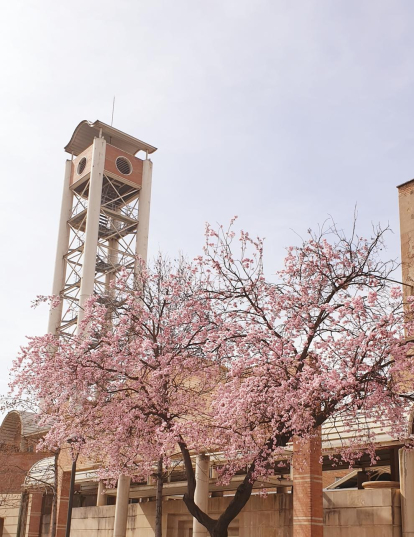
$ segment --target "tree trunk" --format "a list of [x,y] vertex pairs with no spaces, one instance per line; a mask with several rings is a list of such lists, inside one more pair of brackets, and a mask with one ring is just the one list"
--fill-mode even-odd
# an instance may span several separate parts
[[[214,519],[200,509],[196,504],[194,500],[196,485],[195,473],[193,467],[190,453],[185,442],[182,440],[178,442],[183,458],[184,465],[187,478],[187,492],[183,495],[183,500],[189,512],[201,524],[206,528],[211,537],[228,537],[228,528],[230,524],[236,517],[247,503],[251,496],[255,479],[254,474],[257,460],[262,463],[261,454],[252,462],[243,481],[237,488],[234,496],[225,510],[218,519]],[[271,451],[278,447],[285,447],[293,435],[290,433],[281,433],[277,440],[270,438],[265,444],[264,454],[270,449]]]
[[211,537],[228,537],[228,528],[216,528],[211,532],[210,533]]
[[21,499],[19,512],[18,519],[18,523],[16,535],[18,537],[24,537],[26,531],[27,509],[28,509],[29,495],[27,491],[23,491],[21,495]]
[[70,537],[70,533],[72,517],[73,503],[75,489],[75,485],[76,469],[78,455],[77,454],[72,463],[71,474],[70,487],[68,505],[68,512],[67,517],[65,537]]
[[155,526],[155,537],[162,537],[162,502],[163,480],[163,461],[162,456],[158,462],[157,472],[156,477],[156,503]]
[[52,500],[51,513],[50,518],[51,516],[50,522],[49,537],[55,537],[56,533],[57,510],[57,493],[58,492],[54,491]]
[[[237,489],[235,495],[225,511],[218,519],[214,519],[202,511],[196,504],[194,500],[194,496],[196,485],[195,473],[192,464],[190,453],[183,441],[178,443],[183,456],[187,479],[187,492],[183,497],[183,501],[194,518],[207,529],[211,537],[228,537],[228,527],[231,522],[239,513],[247,502],[250,497],[253,486],[253,482],[250,478],[251,473],[247,475],[244,480]],[[252,464],[249,472],[252,472],[254,468]]]
[[58,479],[58,461],[60,449],[54,454],[54,478],[53,493],[51,510],[50,521],[49,537],[55,537],[56,533],[57,511],[57,501]]

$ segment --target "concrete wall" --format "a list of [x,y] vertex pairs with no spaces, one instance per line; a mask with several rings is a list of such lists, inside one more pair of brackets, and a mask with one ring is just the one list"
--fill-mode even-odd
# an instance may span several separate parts
[[21,496],[20,494],[16,494],[12,495],[0,495],[0,518],[4,518],[3,533],[3,537],[15,537],[16,535]]
[[[292,496],[288,494],[280,494],[278,495],[270,495],[266,498],[252,497],[238,517],[233,522],[229,529],[229,537],[292,537]],[[71,537],[112,537],[115,506],[106,506],[104,507],[94,507],[74,508],[71,530]],[[187,537],[191,536],[192,519],[182,500],[167,500],[163,504],[163,536],[168,537]],[[155,522],[155,501],[137,504],[130,504],[128,512],[127,537],[153,537]],[[226,507],[232,498],[209,498],[209,514],[216,518]]]
[[400,491],[395,489],[380,489],[376,490],[349,490],[324,492],[324,537],[401,537],[401,524]]
[[[369,490],[333,491],[324,493],[324,537],[401,537],[400,495],[398,490],[388,489]],[[253,496],[229,529],[229,537],[292,537],[292,502],[293,498],[291,494],[272,494],[265,498]],[[75,508],[73,514],[71,537],[112,537],[115,506]],[[192,519],[181,499],[165,501],[163,505],[163,536],[168,537],[191,537]],[[127,533],[127,537],[153,537],[155,521],[155,501],[129,505]],[[209,512],[212,517],[217,517],[226,507],[232,498],[209,498]]]
[[[253,496],[239,515],[239,533],[233,534],[241,537],[292,537],[292,527],[293,498],[291,494],[273,494],[263,498],[257,496]],[[220,512],[225,510],[221,508]]]

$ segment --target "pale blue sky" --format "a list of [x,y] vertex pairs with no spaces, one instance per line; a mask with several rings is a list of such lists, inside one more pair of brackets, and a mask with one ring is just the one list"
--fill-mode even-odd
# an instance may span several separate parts
[[267,238],[267,266],[269,273],[280,267],[284,247],[298,240],[292,229],[303,234],[332,214],[341,227],[350,226],[354,204],[358,203],[360,230],[368,234],[371,222],[390,223],[396,234],[389,237],[389,256],[399,255],[397,191],[394,186],[414,177],[414,31],[414,5],[413,1],[351,0],[260,0],[88,1],[17,0],[3,4],[0,25],[0,98],[1,234],[0,393],[6,392],[7,370],[26,334],[43,334],[47,325],[47,310],[30,310],[30,301],[38,294],[48,294],[51,288],[65,155],[62,149],[81,119],[110,121],[112,98],[116,95],[115,126],[160,148],[153,156],[154,166],[150,248],[153,255],[159,248],[173,256],[179,249],[190,256],[200,253],[205,221],[226,223],[236,213],[243,228]]

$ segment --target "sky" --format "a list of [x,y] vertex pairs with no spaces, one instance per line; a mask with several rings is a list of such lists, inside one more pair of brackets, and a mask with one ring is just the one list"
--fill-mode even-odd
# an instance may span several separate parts
[[51,292],[65,158],[64,148],[81,119],[111,121],[112,101],[116,97],[113,126],[159,148],[152,158],[154,163],[149,252],[152,257],[160,250],[174,257],[179,251],[191,257],[201,252],[205,222],[226,224],[236,214],[240,227],[266,239],[265,267],[269,276],[281,267],[286,247],[332,216],[340,228],[350,229],[357,204],[359,233],[367,237],[373,223],[389,224],[394,232],[389,234],[387,257],[399,257],[398,185],[414,177],[414,32],[414,3],[410,0],[208,0],[116,0],[73,0],[69,3],[52,0],[16,0],[4,3],[0,23],[0,188],[0,242],[2,249],[0,268],[0,395],[7,392],[8,370],[26,336],[45,333],[48,315],[46,307],[31,309],[31,302],[37,295]]

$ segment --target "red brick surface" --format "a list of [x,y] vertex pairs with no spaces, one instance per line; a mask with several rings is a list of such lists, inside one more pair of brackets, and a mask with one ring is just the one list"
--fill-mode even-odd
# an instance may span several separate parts
[[66,528],[69,494],[71,473],[67,472],[59,471],[58,480],[57,508],[56,536],[57,537],[65,537]]
[[22,486],[28,470],[39,460],[47,457],[51,454],[43,452],[12,452],[2,451],[0,454],[0,494],[21,494],[21,484]]
[[28,522],[28,537],[39,537],[40,533],[41,523],[42,513],[41,515],[43,496],[43,492],[31,493],[31,501],[30,516]]
[[293,470],[293,537],[323,537],[323,506],[322,483],[322,466],[320,462],[321,452],[321,447],[320,430],[319,434],[316,438],[303,442],[294,441]]

